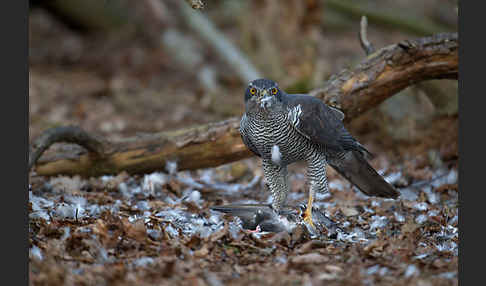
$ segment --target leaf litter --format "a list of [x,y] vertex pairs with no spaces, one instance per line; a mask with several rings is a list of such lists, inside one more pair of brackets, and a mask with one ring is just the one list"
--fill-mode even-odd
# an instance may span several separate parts
[[[426,280],[432,285],[457,285],[458,234],[457,181],[457,171],[453,168],[440,178],[428,183],[400,187],[401,197],[396,200],[373,198],[357,194],[342,177],[331,175],[331,193],[318,196],[315,220],[324,222],[322,232],[314,233],[292,216],[272,218],[245,217],[212,210],[217,206],[243,204],[264,205],[271,200],[259,173],[238,178],[230,175],[230,165],[212,169],[178,172],[176,163],[170,163],[165,171],[139,176],[120,175],[86,179],[65,176],[36,182],[29,192],[29,251],[31,279],[37,283],[57,281],[68,284],[97,284],[101,281],[126,285],[136,283],[173,285],[280,284],[304,283],[340,285],[357,281],[372,285],[390,284],[405,285]],[[305,176],[290,173],[291,179],[302,181],[289,197],[289,205],[301,206],[306,197]],[[410,181],[403,172],[388,172],[390,182]],[[255,159],[243,160],[249,170],[257,169]]]

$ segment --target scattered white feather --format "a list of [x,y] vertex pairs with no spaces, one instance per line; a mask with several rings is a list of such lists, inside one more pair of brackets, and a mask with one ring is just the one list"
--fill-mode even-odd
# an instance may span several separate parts
[[390,270],[386,267],[383,267],[379,270],[378,274],[381,276],[385,276],[388,272]]
[[64,227],[63,230],[63,234],[61,238],[60,237],[61,241],[65,241],[70,235],[70,227]]
[[45,209],[51,208],[54,204],[54,203],[41,197],[35,196],[30,190],[29,193],[29,203],[30,201],[32,207],[32,211],[29,215],[29,218],[34,219],[42,219],[46,221],[50,221],[50,217],[48,213]]
[[85,208],[87,204],[87,200],[83,197],[77,196],[67,196],[66,198],[65,196],[65,201],[69,202],[74,209],[75,215],[75,217],[80,218],[84,217],[86,213],[86,212]]
[[372,221],[370,225],[370,230],[374,230],[382,228],[386,226],[388,222],[388,220],[386,216],[379,216],[375,215],[371,217],[371,219]]
[[111,175],[104,175],[100,177],[101,181],[105,183],[110,181],[115,177]]
[[289,221],[286,217],[282,216],[278,216],[278,219],[283,227],[289,232],[291,232],[297,225],[297,223]]
[[316,200],[323,200],[327,199],[331,197],[331,194],[328,192],[316,192],[315,196]]
[[155,229],[147,229],[146,231],[148,236],[152,238],[154,240],[158,240],[161,236],[161,232],[159,230]]
[[416,191],[410,188],[407,188],[399,190],[400,194],[400,198],[403,200],[415,201],[418,199],[418,195]]
[[456,170],[454,169],[452,169],[449,173],[447,177],[447,184],[454,184],[456,183],[458,179],[458,175]]
[[448,221],[448,224],[453,225],[458,223],[458,215],[455,215],[453,218]]
[[415,265],[411,264],[412,265],[409,265],[405,271],[404,276],[407,278],[414,276],[418,276],[420,272],[420,271]]
[[177,162],[173,161],[167,161],[166,164],[165,168],[167,172],[171,175],[173,175],[177,173]]
[[142,190],[147,191],[151,194],[155,194],[155,191],[160,189],[163,185],[167,183],[168,179],[166,174],[160,173],[156,173],[158,172],[147,175],[145,175],[143,179],[142,186]]
[[179,236],[179,232],[173,227],[170,225],[169,225],[165,227],[165,232],[167,232],[170,236],[174,238]]
[[381,204],[379,201],[373,200],[371,202],[371,206],[374,207],[379,207]]
[[49,208],[53,206],[54,204],[55,203],[51,201],[44,198],[33,195],[32,192],[29,192],[29,200],[32,204],[32,207],[34,211],[39,211],[44,209],[45,208]]
[[278,145],[273,145],[272,147],[271,154],[271,158],[272,162],[278,165],[280,164],[281,160],[281,153]]
[[418,224],[420,224],[424,223],[428,219],[427,215],[422,214],[420,215],[415,218],[415,222]]
[[361,234],[357,232],[352,232],[348,234],[338,230],[337,234],[337,240],[340,241],[356,243],[357,242],[366,242],[367,240],[366,238],[362,237],[360,237]]
[[378,264],[375,265],[370,267],[369,266],[366,270],[366,274],[368,275],[372,275],[376,273],[380,270],[381,266]]
[[199,183],[195,181],[193,177],[191,177],[188,173],[184,172],[182,173],[177,175],[177,180],[182,183],[194,189],[203,189],[204,187],[204,185]]
[[364,232],[361,228],[357,227],[355,227],[351,232],[355,238],[359,241],[367,241],[366,236]]
[[428,204],[424,202],[418,202],[420,203],[416,203],[412,206],[416,209],[420,211],[426,211],[428,208]]
[[335,190],[342,191],[344,190],[344,186],[342,182],[343,181],[337,180],[333,180],[329,182],[329,188]]
[[145,267],[154,264],[154,259],[150,257],[143,257],[139,258],[132,262],[135,267]]
[[142,188],[139,186],[134,186],[136,187],[130,186],[128,186],[128,184],[124,182],[123,182],[119,184],[118,188],[119,190],[125,198],[130,198],[137,194],[141,193],[145,194],[147,194],[142,192]]
[[457,272],[453,271],[451,272],[444,272],[437,275],[438,277],[448,279],[455,279],[457,276]]
[[149,201],[142,200],[144,201],[138,201],[136,205],[135,204],[135,208],[141,211],[145,211],[150,210],[150,206],[148,202]]
[[42,252],[40,248],[34,245],[30,250],[30,256],[34,259],[36,259],[42,262],[43,258]]
[[455,255],[457,255],[456,252],[458,252],[457,244],[453,241],[448,241],[438,244],[435,245],[438,251],[443,252],[454,252]]
[[386,181],[391,184],[393,184],[399,180],[402,176],[402,173],[400,172],[394,172],[389,174],[385,176],[384,177],[385,181]]
[[394,212],[394,216],[396,221],[399,222],[405,222],[405,217],[401,214],[397,212]]
[[109,206],[104,206],[100,207],[100,206],[96,204],[93,204],[86,207],[86,214],[90,216],[91,217],[98,217],[101,213],[103,210],[108,209],[111,207]]
[[212,213],[210,217],[209,218],[209,222],[212,224],[219,224],[221,221],[220,214],[218,213]]
[[[431,185],[435,188],[437,188],[445,184],[453,184],[457,183],[457,181],[458,177],[457,172],[455,169],[451,169],[447,174],[446,176],[444,170],[438,171],[436,172],[435,176],[440,177],[432,181]],[[440,176],[443,175],[445,176]]]
[[412,257],[414,259],[420,260],[427,257],[428,256],[430,255],[427,253],[423,253],[425,254],[422,254]]
[[239,234],[242,229],[241,220],[237,217],[236,217],[230,222],[229,223],[229,227],[228,229],[230,234],[233,239],[237,239],[237,238]]
[[440,197],[437,193],[433,192],[431,186],[425,186],[422,190],[426,195],[429,202],[429,203],[434,204],[438,203],[440,201]]
[[276,264],[287,264],[288,260],[286,256],[282,255],[280,255],[276,257],[275,258],[274,260]]
[[53,212],[54,217],[61,219],[74,219],[76,216],[76,209],[73,205],[69,204],[63,202],[58,204]]
[[186,201],[193,202],[199,205],[202,202],[201,197],[201,193],[199,191],[195,190],[194,190],[190,192],[186,199]]
[[368,206],[363,206],[363,210],[368,213],[371,213],[372,214],[376,212],[372,209],[367,207]]
[[38,211],[33,211],[33,212],[29,214],[29,218],[34,219],[42,219],[48,222],[50,221],[50,217],[48,213],[46,211],[42,210]]
[[430,210],[427,214],[427,216],[431,217],[436,216],[438,216],[440,212],[438,211],[440,210]]

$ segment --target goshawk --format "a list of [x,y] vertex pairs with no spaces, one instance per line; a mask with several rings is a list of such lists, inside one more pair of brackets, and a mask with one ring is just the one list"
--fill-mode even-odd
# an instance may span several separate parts
[[368,152],[345,128],[342,121],[345,116],[342,112],[325,104],[320,100],[312,96],[300,94],[288,94],[281,90],[274,81],[266,79],[258,79],[249,83],[244,96],[246,110],[240,122],[240,132],[243,141],[250,150],[262,159],[262,164],[265,178],[273,198],[272,206],[275,211],[279,212],[285,204],[289,188],[287,176],[287,165],[299,161],[305,161],[309,165],[307,174],[310,186],[308,202],[304,216],[304,220],[313,227],[312,214],[312,205],[316,192],[327,192],[328,188],[326,172],[327,163],[367,195],[391,198],[396,198],[399,193],[376,172],[368,163],[364,156]]

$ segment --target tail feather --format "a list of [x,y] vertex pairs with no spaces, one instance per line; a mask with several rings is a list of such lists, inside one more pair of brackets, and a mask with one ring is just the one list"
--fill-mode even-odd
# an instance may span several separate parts
[[358,142],[356,142],[359,150],[362,155],[366,157],[365,158],[369,159],[373,159],[375,156],[375,155],[366,149],[363,145]]
[[364,193],[370,196],[374,196],[390,198],[398,198],[399,193],[395,188],[385,181],[383,177],[377,173],[375,169],[370,165],[359,151],[348,151],[337,159],[329,161],[329,164]]

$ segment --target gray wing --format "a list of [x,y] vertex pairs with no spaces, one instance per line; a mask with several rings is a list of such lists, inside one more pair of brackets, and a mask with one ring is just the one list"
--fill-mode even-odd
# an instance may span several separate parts
[[285,95],[285,102],[290,112],[293,112],[294,119],[292,120],[297,131],[309,139],[318,144],[325,146],[329,149],[337,151],[343,151],[354,150],[369,153],[361,144],[357,142],[345,128],[342,121],[344,114],[340,111],[334,108],[329,107],[320,100],[314,97],[307,95]]
[[250,132],[247,127],[247,119],[246,114],[243,114],[242,118],[240,122],[240,133],[242,140],[244,143],[249,149],[251,151],[256,155],[260,157],[261,157],[257,149],[252,142],[250,138],[249,133]]
[[329,106],[328,106],[330,109],[336,116],[340,121],[343,121],[344,117],[345,119],[345,114],[340,110],[336,108]]

